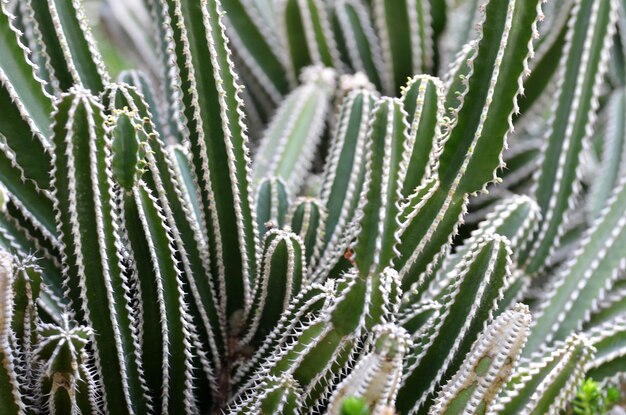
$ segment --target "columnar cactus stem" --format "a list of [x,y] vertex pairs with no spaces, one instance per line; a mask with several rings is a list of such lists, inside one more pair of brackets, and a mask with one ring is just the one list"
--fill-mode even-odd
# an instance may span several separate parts
[[320,196],[325,205],[327,216],[325,226],[323,246],[317,247],[318,256],[313,257],[310,265],[315,268],[315,277],[317,281],[325,279],[341,259],[355,235],[356,227],[351,222],[357,209],[365,175],[365,150],[369,121],[369,115],[374,106],[375,93],[369,90],[360,88],[349,93],[345,96],[340,105],[340,112],[334,135],[333,144],[330,150],[323,174]]
[[269,334],[289,305],[291,301],[300,291],[303,284],[306,267],[304,243],[300,237],[293,233],[277,229],[272,229],[266,233],[260,269],[261,274],[257,279],[257,285],[254,292],[254,298],[246,326],[247,333],[242,340],[244,344],[254,339],[257,344]]
[[559,64],[560,80],[557,103],[554,107],[550,127],[546,135],[541,168],[536,173],[533,193],[541,209],[543,218],[533,244],[527,252],[528,259],[527,268],[530,273],[537,272],[543,265],[548,257],[553,254],[554,247],[564,232],[564,227],[573,209],[575,199],[581,190],[581,153],[588,143],[596,117],[600,87],[607,65],[615,24],[617,2],[612,0],[596,1],[580,0],[575,3],[569,22],[569,28],[564,53]]
[[[533,39],[537,36],[536,23],[542,16],[540,1],[522,2],[512,0],[508,2],[487,2],[484,7],[479,39],[471,43],[459,62],[463,63],[453,73],[449,87],[447,105],[452,106],[451,119],[446,127],[451,130],[441,153],[437,174],[415,191],[408,200],[400,217],[402,224],[398,232],[399,243],[399,257],[393,262],[403,278],[404,288],[418,280],[423,273],[428,273],[449,244],[449,238],[455,234],[461,215],[465,212],[468,194],[482,191],[488,182],[496,181],[496,172],[502,165],[501,153],[506,146],[506,138],[512,127],[512,115],[517,109],[516,100],[522,89],[522,80],[528,69],[528,61],[533,53]],[[492,44],[499,44],[498,50],[484,48]],[[499,117],[506,113],[505,119]]]
[[11,343],[13,314],[14,314],[13,303],[13,298],[15,294],[13,289],[14,273],[13,257],[7,252],[3,250],[0,253],[0,408],[2,412],[11,415],[26,415],[26,409],[18,382],[16,370],[14,365],[15,351]]
[[285,100],[267,130],[261,142],[255,158],[254,173],[256,182],[260,181],[262,177],[273,176],[278,177],[285,181],[289,193],[297,193],[303,183],[304,178],[310,167],[323,134],[326,116],[330,106],[330,101],[335,84],[335,74],[333,70],[326,68],[314,66],[305,68],[301,75],[302,85],[291,93]]
[[248,157],[246,128],[242,121],[243,116],[237,78],[233,71],[228,42],[225,36],[222,18],[223,13],[219,0],[162,0],[163,7],[169,14],[175,49],[170,52],[180,71],[179,84],[182,107],[186,125],[185,136],[189,141],[193,159],[194,173],[201,200],[208,233],[211,273],[221,302],[220,311],[227,319],[250,306],[252,282],[256,272],[256,255],[257,237],[250,191],[248,187],[250,174]]
[[[98,335],[92,337],[94,348],[97,352],[96,367],[105,389],[103,393],[107,404],[129,414],[142,413],[145,409],[146,402],[142,385],[142,371],[136,361],[127,359],[126,355],[133,355],[136,345],[136,335],[132,329],[133,324],[130,303],[132,297],[121,258],[121,242],[117,214],[114,208],[115,198],[111,160],[111,142],[105,130],[102,108],[86,90],[74,90],[58,103],[54,126],[55,162],[52,183],[58,230],[61,239],[66,293],[74,308],[76,320],[88,322]],[[85,171],[84,175],[77,174],[78,170]],[[116,347],[111,347],[110,338]]]
[[569,400],[575,393],[585,373],[594,352],[593,345],[584,337],[575,335],[569,338],[563,343],[557,344],[555,348],[547,350],[534,356],[524,366],[518,367],[509,383],[490,411],[489,415],[501,413],[526,413],[535,415],[550,413],[557,413],[565,407]]
[[97,47],[84,11],[82,2],[78,0],[27,0],[32,9],[36,27],[40,34],[42,51],[48,56],[53,75],[60,89],[67,92],[74,84],[90,91],[95,94],[101,92],[109,80],[109,76]]
[[404,330],[393,325],[388,324],[374,327],[370,351],[360,357],[350,375],[338,385],[329,401],[328,410],[329,414],[339,413],[342,403],[346,397],[357,396],[362,399],[369,409],[371,414],[381,414],[385,408],[394,408],[395,400],[401,377],[403,360],[409,348],[410,338]]
[[[407,413],[427,413],[427,401],[439,388],[440,380],[455,373],[461,365],[464,356],[469,350],[483,328],[484,324],[491,319],[496,306],[503,296],[503,292],[509,284],[511,255],[509,244],[507,240],[497,235],[487,235],[477,242],[473,249],[467,253],[450,277],[449,284],[444,288],[436,299],[443,305],[444,309],[437,317],[437,321],[428,329],[428,343],[420,345],[421,350],[414,351],[418,357],[411,367],[406,368],[402,385],[398,397],[398,408]],[[441,355],[438,351],[443,349],[450,350],[447,354]],[[462,325],[457,323],[463,321]]]
[[378,89],[389,95],[393,93],[394,89],[391,78],[385,69],[378,37],[371,24],[372,18],[369,10],[362,0],[340,0],[333,3],[333,26],[339,50],[344,61],[348,63],[354,71],[365,74]]
[[256,218],[260,236],[262,237],[266,232],[274,227],[282,228],[286,223],[286,219],[290,203],[289,193],[283,180],[279,178],[272,177],[264,179],[259,185],[256,200]]
[[440,391],[436,401],[429,411],[429,415],[475,414],[485,414],[493,404],[498,393],[508,380],[519,357],[529,330],[531,319],[529,308],[518,303],[513,310],[504,312],[492,323],[485,330],[479,337],[469,353],[460,369]]
[[88,366],[88,356],[85,349],[93,335],[89,328],[82,326],[72,327],[67,315],[63,316],[62,327],[49,324],[42,324],[38,329],[41,339],[37,352],[42,365],[40,383],[43,402],[42,406],[49,414],[72,413],[100,413],[99,386],[94,379],[92,371]]
[[321,0],[281,0],[276,3],[277,22],[281,30],[282,39],[285,43],[284,47],[288,52],[287,61],[283,64],[289,69],[292,79],[296,79],[302,72],[305,67],[312,65],[318,65],[328,67],[341,67],[341,62],[334,37],[330,26],[325,3]]

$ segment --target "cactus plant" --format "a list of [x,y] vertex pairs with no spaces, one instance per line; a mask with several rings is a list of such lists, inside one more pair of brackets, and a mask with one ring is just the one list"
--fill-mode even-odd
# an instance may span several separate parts
[[[104,26],[135,65],[114,77],[108,69],[81,0],[0,0],[0,413],[10,415],[45,414],[430,414],[554,414],[597,407],[599,385],[615,384],[626,377],[626,178],[625,173],[626,3],[615,0],[100,0]],[[581,381],[594,378],[593,391]]]

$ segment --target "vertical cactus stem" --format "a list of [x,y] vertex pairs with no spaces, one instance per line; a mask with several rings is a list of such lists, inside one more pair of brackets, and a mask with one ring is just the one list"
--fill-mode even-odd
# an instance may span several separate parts
[[434,404],[429,411],[430,415],[444,414],[449,415],[465,413],[486,413],[495,400],[499,392],[508,381],[516,364],[528,334],[531,316],[527,306],[518,303],[512,310],[506,311],[487,327],[474,344],[460,369],[447,383],[440,392]]
[[369,408],[371,414],[378,414],[384,407],[395,407],[395,399],[401,378],[403,360],[410,347],[410,338],[404,329],[389,324],[374,326],[371,343],[371,351],[361,356],[356,363],[349,376],[344,379],[335,389],[329,401],[329,413],[339,413],[345,397],[358,396]]
[[533,1],[510,0],[506,2],[486,2],[482,10],[482,20],[478,26],[479,35],[459,57],[459,65],[451,71],[446,106],[450,108],[445,127],[449,132],[439,158],[438,174],[424,183],[409,197],[401,216],[402,223],[397,236],[401,242],[398,247],[400,256],[393,262],[405,281],[405,288],[431,272],[434,265],[447,250],[467,208],[468,195],[485,191],[488,184],[498,180],[496,174],[503,165],[502,152],[506,147],[506,139],[512,128],[512,117],[517,109],[517,98],[523,89],[523,79],[528,71],[528,62],[533,54],[533,41],[537,34],[537,21],[542,18],[541,0]]
[[393,95],[393,88],[389,75],[385,69],[378,37],[374,29],[371,25],[371,13],[366,4],[361,0],[341,0],[334,3],[333,8],[333,20],[338,46],[342,55],[355,72],[364,73],[373,84],[387,95]]
[[433,64],[433,35],[432,31],[429,1],[413,0],[405,0],[401,2],[392,2],[385,0],[372,0],[373,20],[380,37],[385,69],[394,84],[394,91],[399,92],[406,79],[416,74],[427,73],[431,72]]
[[106,84],[110,82],[110,78],[94,38],[81,1],[77,0],[47,0],[45,1],[32,1],[34,16],[42,35],[43,47],[51,58],[51,65],[63,91],[67,91],[74,85],[89,90],[94,94],[101,92]]
[[204,0],[200,2],[188,0],[163,0],[162,4],[170,14],[170,24],[176,48],[170,51],[177,62],[180,73],[179,85],[173,86],[179,90],[186,125],[185,134],[189,142],[208,232],[211,273],[221,302],[219,311],[227,320],[250,306],[251,284],[256,273],[258,234],[255,225],[252,196],[249,188],[250,176],[246,129],[243,119],[242,104],[237,76],[234,72],[223,21],[223,12],[219,0]]
[[21,391],[21,385],[19,385],[14,364],[15,358],[15,351],[12,346],[12,323],[14,312],[14,307],[13,300],[14,296],[13,283],[15,276],[15,272],[12,255],[8,252],[4,250],[0,250],[0,409],[10,415],[26,415],[26,406]]
[[604,111],[607,118],[607,122],[602,141],[602,149],[601,160],[603,168],[598,172],[599,174],[591,185],[590,193],[586,202],[587,206],[588,215],[591,219],[595,219],[600,215],[610,196],[611,191],[618,183],[620,177],[626,176],[626,126],[624,122],[626,119],[626,91],[622,88],[614,92],[607,103]]
[[121,243],[111,162],[111,138],[105,129],[102,108],[92,95],[81,89],[74,89],[60,101],[55,115],[54,136],[54,167],[51,173],[58,231],[62,245],[62,256],[65,292],[78,321],[87,321],[98,335],[92,337],[95,354],[95,365],[104,388],[103,395],[107,405],[117,408],[122,413],[141,413],[146,403],[143,387],[142,369],[136,359],[127,359],[126,355],[133,355],[137,342],[136,334],[133,329],[133,316],[129,309],[132,296],[130,292],[121,250]]
[[301,76],[302,85],[293,91],[282,103],[264,134],[256,153],[254,161],[254,176],[257,183],[263,178],[272,176],[279,177],[284,180],[290,193],[298,193],[311,166],[325,128],[327,114],[330,108],[330,101],[335,85],[335,73],[333,69],[316,66],[305,68]]
[[164,120],[163,108],[159,106],[158,96],[155,92],[151,82],[147,75],[140,71],[136,70],[125,70],[120,73],[118,77],[118,82],[122,82],[132,87],[136,88],[137,94],[142,97],[145,104],[150,113],[150,121],[154,126],[154,130],[158,133],[162,140],[166,140],[171,137],[175,136],[175,132],[166,130],[169,126],[168,120]]
[[[140,219],[144,228],[146,242],[148,246],[155,274],[154,283],[158,300],[162,338],[162,370],[161,401],[163,413],[176,413],[180,411],[187,413],[193,413],[197,410],[193,390],[192,379],[193,339],[196,334],[189,313],[182,282],[182,272],[179,267],[179,262],[176,257],[175,243],[163,212],[156,198],[143,182],[138,182],[133,191]],[[211,385],[216,389],[217,385]]]
[[314,279],[318,281],[324,279],[339,260],[352,241],[354,235],[347,235],[350,231],[354,233],[356,227],[350,225],[354,218],[355,212],[358,206],[365,173],[365,151],[369,119],[369,115],[374,106],[375,93],[365,89],[358,89],[347,94],[343,99],[340,105],[340,112],[328,157],[323,171],[320,199],[324,202],[327,213],[323,245],[316,251],[320,254],[313,257],[309,265],[314,272]]
[[297,234],[302,239],[304,250],[304,255],[306,267],[310,264],[312,258],[320,254],[315,250],[319,249],[324,238],[324,229],[327,218],[327,214],[326,209],[322,202],[317,199],[308,197],[298,199],[294,202],[288,216],[287,221],[290,225],[293,232]]
[[250,0],[236,0],[223,3],[226,15],[229,39],[233,42],[235,54],[240,58],[244,65],[254,78],[256,84],[271,101],[275,105],[280,102],[295,80],[290,78],[285,66],[288,58],[283,48],[272,47],[279,43],[276,22],[263,16],[263,13],[272,13],[272,10],[260,10],[261,6]]
[[407,174],[402,193],[406,199],[421,183],[423,179],[428,178],[437,173],[437,161],[441,153],[445,138],[445,129],[444,84],[437,78],[424,75],[419,75],[410,79],[407,85],[402,88],[402,101],[408,116],[409,132],[403,156],[407,167]]
[[399,99],[381,98],[371,116],[366,147],[366,159],[365,176],[358,214],[360,229],[354,249],[357,267],[362,275],[373,275],[380,271],[390,263],[397,254],[396,246],[399,242],[395,235],[399,224],[397,217],[400,212],[401,191],[407,172],[406,160],[401,157],[407,138],[406,114]]
[[305,266],[304,249],[304,243],[298,235],[290,232],[277,229],[270,229],[265,237],[261,266],[259,268],[260,275],[255,288],[252,305],[246,326],[247,333],[241,340],[241,344],[247,344],[255,337],[258,344],[272,329],[286,310],[294,297],[300,292],[304,279]]
[[263,237],[267,231],[275,227],[281,229],[286,223],[286,217],[289,209],[290,201],[290,196],[285,183],[281,178],[271,177],[273,178],[266,178],[259,184],[256,199],[256,218],[260,236]]
[[342,64],[327,14],[327,5],[321,0],[281,0],[276,3],[276,10],[278,17],[278,22],[285,48],[288,52],[288,61],[284,64],[289,70],[293,79],[297,78],[307,66],[316,65],[342,69]]
[[[187,282],[195,303],[195,309],[191,312],[198,315],[207,337],[206,341],[211,352],[214,367],[218,370],[221,365],[219,350],[224,348],[223,342],[226,337],[226,325],[225,316],[219,316],[216,308],[217,298],[213,284],[206,276],[210,267],[210,259],[207,252],[206,230],[204,226],[204,216],[200,207],[197,191],[192,172],[189,167],[186,150],[183,155],[177,150],[167,151],[154,123],[151,108],[138,90],[122,84],[111,84],[105,92],[102,100],[107,103],[109,112],[116,113],[129,107],[138,119],[136,124],[143,138],[140,150],[143,160],[141,167],[146,173],[144,178],[149,188],[158,199],[169,224],[171,234],[176,242],[176,246]],[[206,375],[213,371],[208,367],[204,367]],[[187,183],[191,184],[191,189],[187,189]]]

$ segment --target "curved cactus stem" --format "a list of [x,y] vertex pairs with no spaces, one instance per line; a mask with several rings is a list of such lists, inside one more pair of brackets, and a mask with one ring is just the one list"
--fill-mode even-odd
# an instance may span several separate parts
[[93,336],[92,330],[84,326],[76,326],[71,324],[68,316],[64,314],[62,318],[62,325],[42,324],[37,328],[41,339],[36,351],[37,357],[41,362],[42,367],[39,384],[43,407],[50,414],[69,414],[80,413],[99,414],[103,413],[99,392],[100,386],[94,378],[92,370],[89,366],[89,357],[85,349]]
[[272,229],[266,234],[263,248],[262,261],[259,268],[261,274],[256,280],[256,285],[251,309],[245,326],[246,332],[241,341],[243,345],[250,342],[258,344],[271,332],[282,315],[287,309],[292,300],[301,290],[305,275],[304,243],[298,235],[287,231]]
[[[552,100],[556,88],[550,84],[558,68],[564,52],[569,27],[568,23],[575,0],[567,0],[560,2],[558,10],[554,10],[554,5],[552,12],[547,15],[552,18],[545,20],[540,28],[541,36],[537,43],[537,54],[530,67],[531,71],[524,83],[525,93],[519,97],[519,112],[516,116],[516,124],[521,124],[531,120],[545,108],[541,106]],[[545,35],[543,28],[548,28]]]
[[381,98],[372,112],[370,122],[365,151],[365,176],[359,205],[356,216],[359,221],[358,235],[353,249],[355,253],[354,260],[359,271],[364,276],[377,274],[388,266],[397,253],[394,246],[399,242],[395,235],[399,225],[397,219],[400,209],[403,185],[407,172],[407,160],[402,156],[407,140],[406,114],[400,100],[389,98]]
[[440,79],[425,75],[419,75],[410,79],[406,86],[402,87],[402,99],[405,110],[408,116],[408,122],[410,126],[408,138],[403,156],[407,167],[406,179],[403,186],[402,195],[406,198],[420,185],[423,179],[431,176],[437,168],[436,162],[440,154],[445,136],[442,130],[445,124],[444,116],[445,112],[444,103],[444,86]]
[[[0,6],[0,109],[4,115],[0,118],[0,130],[2,161],[3,169],[14,168],[17,176],[22,180],[30,179],[37,190],[49,188],[50,148],[50,114],[52,110],[52,97],[44,90],[45,83],[37,76],[36,67],[30,60],[29,51],[20,39],[18,30],[14,26],[13,17],[7,9],[8,5],[3,2]],[[18,181],[14,186],[22,186]]]
[[598,305],[606,296],[607,292],[626,267],[626,260],[623,255],[623,248],[626,243],[626,180],[622,179],[620,185],[615,190],[601,216],[595,220],[594,224],[584,235],[579,246],[561,272],[557,274],[541,306],[524,353],[527,354],[539,350],[542,344],[564,339],[574,332],[581,329],[583,324],[588,321],[592,312],[597,309]]
[[15,156],[4,137],[0,132],[0,178],[6,198],[13,205],[15,213],[24,219],[23,223],[36,232],[42,235],[43,239],[42,243],[48,243],[54,246],[58,245],[54,215],[53,204],[48,191],[42,191],[34,181],[24,179],[24,171],[15,163]]
[[[511,0],[507,2],[486,2],[477,40],[472,41],[460,57],[459,63],[449,76],[451,80],[446,105],[451,108],[450,119],[445,126],[449,131],[439,159],[437,171],[410,196],[399,219],[402,223],[397,236],[401,242],[398,246],[399,256],[393,261],[403,278],[403,287],[408,286],[430,272],[433,263],[438,261],[449,245],[465,212],[468,194],[483,191],[487,184],[496,180],[496,170],[502,167],[501,153],[506,146],[506,138],[512,127],[512,115],[517,109],[516,100],[522,89],[522,80],[528,69],[528,61],[533,53],[533,38],[537,36],[536,23],[542,17],[540,0],[534,1]],[[492,48],[488,45],[499,45]]]
[[332,23],[339,51],[344,62],[348,63],[353,71],[363,73],[376,87],[387,95],[392,95],[395,89],[388,74],[385,70],[378,37],[371,25],[372,17],[369,9],[362,0],[342,0],[332,3]]
[[49,57],[50,67],[61,91],[68,91],[75,85],[91,91],[94,95],[101,92],[110,79],[92,33],[80,0],[27,0],[41,37],[41,50]]
[[215,284],[220,301],[220,311],[227,319],[250,306],[251,285],[256,272],[256,260],[257,234],[252,206],[252,195],[249,187],[250,173],[247,145],[246,127],[243,120],[238,80],[234,72],[223,22],[223,11],[219,0],[162,0],[161,5],[168,14],[168,19],[162,22],[172,34],[175,47],[170,50],[172,65],[177,62],[179,78],[175,87],[180,94],[181,103],[185,124],[184,138],[189,141],[193,164],[193,171],[199,191],[208,236],[207,240],[210,256],[210,275]]
[[528,334],[531,317],[528,307],[518,303],[512,310],[506,311],[491,323],[477,339],[458,372],[443,386],[434,404],[429,411],[429,415],[449,415],[466,413],[483,414],[491,407],[497,395],[509,379],[523,347]]
[[617,13],[617,2],[612,0],[594,1],[578,0],[573,7],[564,52],[559,64],[559,87],[550,125],[545,137],[545,145],[541,166],[534,177],[536,182],[532,192],[542,211],[542,219],[533,243],[523,255],[526,259],[526,268],[530,274],[541,270],[558,245],[574,206],[574,201],[581,189],[581,153],[588,143],[596,117],[596,112],[599,104],[598,100],[607,66]]
[[254,165],[254,176],[257,183],[264,177],[279,177],[284,180],[290,193],[297,194],[310,168],[318,146],[325,128],[327,113],[330,107],[330,101],[335,84],[335,73],[331,69],[319,67],[309,67],[304,70],[301,77],[303,84],[292,92],[283,102],[277,111],[271,123],[265,132],[255,156]]
[[143,413],[147,410],[143,387],[142,369],[136,360],[125,357],[136,352],[137,340],[130,303],[132,296],[126,275],[121,253],[121,243],[117,213],[115,208],[116,198],[111,167],[111,141],[105,130],[102,108],[86,90],[74,90],[60,101],[55,115],[54,136],[55,152],[52,184],[58,231],[61,243],[65,293],[78,320],[88,322],[98,336],[92,336],[96,367],[104,389],[103,395],[108,407],[115,408],[122,413]]
[[336,387],[329,401],[328,408],[328,414],[338,414],[345,399],[351,396],[357,396],[369,407],[370,413],[375,414],[381,413],[384,408],[394,407],[397,392],[402,375],[402,364],[410,344],[410,338],[404,330],[391,324],[374,326],[369,351],[358,359],[350,374]]
[[[270,358],[275,351],[283,348],[291,341],[293,336],[298,335],[301,331],[302,325],[332,304],[335,298],[334,281],[329,281],[324,286],[316,284],[312,284],[305,286],[302,290],[291,302],[288,307],[283,313],[271,333],[265,339],[251,358],[246,362],[239,366],[233,379],[233,383],[240,383],[245,380],[248,381],[253,371],[257,369],[260,364]],[[239,389],[238,394],[245,393],[246,388],[245,386]]]
[[[174,34],[171,27],[171,17],[166,3],[161,0],[144,0],[151,17],[154,34],[154,42],[160,65],[152,70],[157,73],[158,84],[159,110],[163,115],[170,114],[164,118],[164,130],[165,134],[162,138],[173,143],[177,143],[181,141],[184,128],[180,106],[180,73],[172,68],[176,61],[172,51],[176,46],[174,40]],[[152,107],[154,112],[158,112],[156,107]]]
[[275,228],[282,229],[286,224],[286,218],[288,213],[290,202],[289,192],[287,191],[285,182],[279,178],[273,177],[265,179],[259,184],[256,199],[256,219],[260,237],[264,236],[268,230]]
[[565,342],[534,356],[530,361],[522,360],[523,364],[517,368],[504,390],[497,399],[496,403],[490,408],[489,415],[494,415],[504,413],[523,413],[531,415],[540,415],[548,413],[558,413],[564,409],[574,395],[580,383],[584,378],[589,363],[594,352],[593,346],[586,338],[576,335],[568,338]]
[[349,235],[356,230],[352,223],[359,201],[365,173],[365,146],[369,121],[369,115],[374,106],[375,92],[361,88],[348,93],[341,102],[339,115],[323,174],[320,194],[320,198],[324,203],[327,214],[325,225],[323,244],[315,249],[317,256],[313,256],[310,266],[314,270],[314,277],[316,281],[324,280],[332,269],[340,259],[352,241],[354,235]]
[[287,222],[290,224],[292,231],[300,237],[303,243],[305,263],[308,267],[311,261],[311,258],[320,255],[315,251],[320,246],[325,236],[324,230],[327,214],[322,202],[317,199],[304,197],[294,201],[287,218]]
[[[448,284],[436,299],[443,307],[441,313],[425,335],[429,342],[421,345],[421,349],[413,352],[419,356],[411,366],[406,368],[397,403],[398,409],[404,413],[427,413],[427,403],[439,389],[440,382],[455,373],[461,365],[464,357],[486,324],[492,319],[493,313],[509,284],[511,269],[511,252],[508,240],[497,235],[487,235],[475,243],[450,276]],[[440,350],[448,350],[442,355]]]
[[327,6],[324,0],[280,0],[274,5],[279,29],[279,35],[282,41],[282,45],[287,52],[286,60],[283,64],[287,68],[291,79],[295,81],[307,66],[316,65],[340,69],[342,65],[327,13]]
[[380,38],[385,70],[391,78],[394,92],[398,92],[407,79],[416,74],[430,73],[433,68],[434,48],[433,38],[432,19],[429,0],[405,0],[401,1],[373,0],[371,3],[374,22]]
[[[477,241],[489,234],[498,234],[508,239],[512,248],[513,262],[517,259],[517,252],[529,243],[540,218],[539,208],[533,200],[526,196],[515,195],[500,201],[472,233],[470,237],[464,241],[462,245],[457,247],[455,252],[447,256],[441,265],[440,269],[433,273],[427,278],[422,279],[408,290],[406,295],[410,296],[410,301],[416,301],[424,296],[428,298],[435,297],[441,288],[438,284],[447,279],[447,277],[462,260],[464,256],[471,250]],[[515,290],[522,288],[516,283],[518,279],[510,283]]]

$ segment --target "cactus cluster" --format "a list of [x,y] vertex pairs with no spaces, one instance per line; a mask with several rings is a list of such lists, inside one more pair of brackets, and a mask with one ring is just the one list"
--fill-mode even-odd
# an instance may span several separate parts
[[[267,414],[350,413],[444,415],[463,414],[556,414],[568,409],[585,377],[602,384],[621,381],[626,373],[626,4],[621,0],[222,0],[102,0],[103,23],[120,49],[133,58],[136,66],[113,77],[101,55],[81,0],[0,0],[0,413],[4,415],[57,414]],[[597,404],[594,396],[576,401],[575,410]]]

